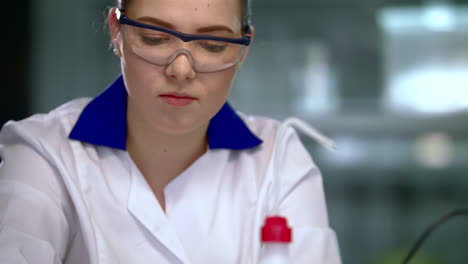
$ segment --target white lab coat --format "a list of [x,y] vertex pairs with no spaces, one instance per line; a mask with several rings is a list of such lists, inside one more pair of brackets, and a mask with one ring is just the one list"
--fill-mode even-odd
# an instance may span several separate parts
[[[36,115],[19,122],[9,122],[0,132],[0,155],[3,160],[0,170],[0,263],[68,264],[165,263],[221,263],[226,264],[257,263],[260,251],[259,232],[269,208],[272,194],[272,158],[278,122],[265,118],[239,114],[246,125],[263,143],[251,149],[240,150],[226,149],[210,149],[165,188],[166,214],[162,210],[147,183],[125,150],[92,144],[67,138],[78,118],[90,99],[77,99],[47,114]],[[336,237],[328,222],[321,175],[294,131],[290,130],[282,164],[279,171],[281,179],[280,214],[286,216],[293,231],[291,255],[295,263],[340,264],[340,258]]]

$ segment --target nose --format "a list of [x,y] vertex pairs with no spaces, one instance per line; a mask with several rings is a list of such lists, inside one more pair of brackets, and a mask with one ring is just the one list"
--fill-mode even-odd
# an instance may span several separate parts
[[165,72],[168,77],[172,79],[180,81],[187,80],[191,80],[196,76],[196,72],[193,68],[187,55],[183,54],[179,54],[166,68]]

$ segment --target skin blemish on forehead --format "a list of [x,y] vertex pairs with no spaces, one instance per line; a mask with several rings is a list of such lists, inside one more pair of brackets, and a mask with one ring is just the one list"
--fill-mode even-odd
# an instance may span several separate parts
[[194,11],[198,11],[198,8],[194,8]]

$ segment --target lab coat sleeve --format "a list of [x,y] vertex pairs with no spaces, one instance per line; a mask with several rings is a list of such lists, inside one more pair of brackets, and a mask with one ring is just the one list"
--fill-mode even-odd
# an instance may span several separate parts
[[0,156],[2,160],[0,167],[0,263],[17,263],[52,264],[61,263],[66,254],[67,243],[69,235],[69,222],[67,218],[69,202],[57,172],[51,164],[23,138],[16,136],[8,129],[4,129],[0,134]]
[[281,179],[281,192],[279,214],[287,217],[289,225],[293,228],[293,241],[291,245],[290,252],[291,256],[296,264],[316,263],[327,264],[337,264],[341,263],[338,244],[335,232],[329,227],[327,210],[321,173],[312,160],[308,152],[302,144],[297,135],[294,131],[289,131],[287,141],[287,146],[282,160],[283,166],[281,166],[279,171]]

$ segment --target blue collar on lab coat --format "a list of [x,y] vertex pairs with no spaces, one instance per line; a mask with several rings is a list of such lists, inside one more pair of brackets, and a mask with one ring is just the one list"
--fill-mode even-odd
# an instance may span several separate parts
[[[126,114],[127,110],[127,94],[122,76],[118,76],[120,77],[104,91],[90,102],[83,110],[78,120],[70,134],[69,138],[97,145],[126,150],[127,122]],[[208,129],[208,140],[210,149],[227,149],[240,150],[254,148],[263,142],[252,133],[240,117],[236,113],[230,105],[226,102],[220,110],[211,120]]]

